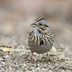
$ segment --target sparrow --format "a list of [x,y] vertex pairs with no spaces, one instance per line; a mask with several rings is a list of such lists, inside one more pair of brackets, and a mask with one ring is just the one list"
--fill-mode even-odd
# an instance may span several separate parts
[[39,54],[40,54],[50,51],[51,47],[52,48],[54,41],[54,36],[51,30],[51,26],[50,28],[48,21],[44,18],[39,18],[35,20],[31,25],[32,29],[29,33],[28,40],[28,45],[32,53],[35,52]]

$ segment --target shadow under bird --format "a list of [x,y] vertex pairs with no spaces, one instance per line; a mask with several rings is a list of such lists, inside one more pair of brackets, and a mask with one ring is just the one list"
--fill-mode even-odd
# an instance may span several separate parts
[[40,19],[36,19],[34,23],[31,24],[32,30],[29,34],[28,41],[28,45],[31,51],[33,52],[40,53],[38,54],[44,53],[48,51],[52,48],[54,40],[54,37],[52,31],[51,33],[51,29],[46,19],[44,18],[38,18]]

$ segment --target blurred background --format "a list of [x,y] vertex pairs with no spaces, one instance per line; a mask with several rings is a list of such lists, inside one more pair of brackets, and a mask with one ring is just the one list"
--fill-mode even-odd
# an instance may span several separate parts
[[30,30],[30,25],[35,19],[39,17],[43,17],[47,18],[50,25],[54,33],[55,37],[55,41],[54,46],[57,48],[66,48],[64,49],[68,52],[71,52],[72,50],[72,0],[0,0],[0,44],[5,44],[3,43],[7,44],[6,43],[13,45],[16,45],[21,43],[24,44],[27,42],[28,33]]

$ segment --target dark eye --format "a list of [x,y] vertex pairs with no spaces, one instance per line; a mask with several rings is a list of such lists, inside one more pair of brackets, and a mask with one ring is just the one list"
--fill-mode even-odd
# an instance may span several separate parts
[[41,26],[43,24],[40,23],[39,25]]

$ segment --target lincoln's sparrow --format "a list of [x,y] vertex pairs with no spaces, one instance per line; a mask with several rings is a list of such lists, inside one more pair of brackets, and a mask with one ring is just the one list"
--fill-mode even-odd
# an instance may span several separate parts
[[41,19],[36,19],[34,23],[31,24],[32,30],[29,34],[28,41],[28,46],[29,46],[31,51],[33,52],[40,53],[38,54],[44,53],[50,50],[52,47],[54,41],[54,37],[52,31],[51,33],[51,29],[49,25],[48,24],[47,20],[43,18],[39,18]]

